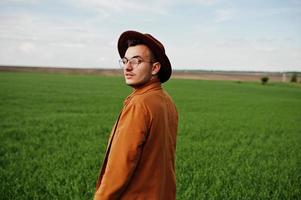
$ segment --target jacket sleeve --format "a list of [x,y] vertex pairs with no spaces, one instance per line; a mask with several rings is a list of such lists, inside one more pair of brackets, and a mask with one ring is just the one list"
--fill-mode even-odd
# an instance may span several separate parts
[[143,105],[139,104],[133,105],[128,105],[123,111],[118,123],[114,137],[112,142],[107,164],[101,183],[94,196],[94,200],[112,200],[119,199],[122,193],[130,181],[141,155],[142,148],[147,136],[148,129],[150,122],[150,118],[147,113],[147,109]]

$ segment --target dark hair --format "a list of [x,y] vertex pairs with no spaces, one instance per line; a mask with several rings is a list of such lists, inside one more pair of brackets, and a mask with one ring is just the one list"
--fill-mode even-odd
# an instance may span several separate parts
[[[127,41],[127,46],[130,47],[138,45],[143,44],[147,46],[144,42],[139,39],[130,39],[128,40]],[[149,47],[150,51],[150,56],[152,61],[157,62],[156,56],[155,55],[151,49]]]
[[127,41],[127,45],[128,47],[135,46],[140,44],[144,44],[141,40],[137,39],[130,39],[128,40]]

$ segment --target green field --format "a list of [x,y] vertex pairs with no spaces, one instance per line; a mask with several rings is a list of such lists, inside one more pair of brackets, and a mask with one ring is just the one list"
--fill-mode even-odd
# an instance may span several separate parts
[[[177,200],[222,199],[301,199],[301,84],[291,84],[271,83],[264,85],[257,83],[239,83],[227,81],[171,80],[163,86],[174,99],[178,108],[180,119],[179,124],[176,161],[177,179]],[[122,106],[123,100],[132,90],[123,84],[123,78],[94,76],[33,73],[1,72],[0,77],[0,199],[58,199],[62,200],[75,199],[91,199],[95,188],[95,183],[104,154],[110,130]]]

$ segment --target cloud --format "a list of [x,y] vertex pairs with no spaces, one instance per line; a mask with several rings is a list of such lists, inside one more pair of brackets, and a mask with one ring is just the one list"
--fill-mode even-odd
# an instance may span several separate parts
[[180,0],[154,0],[150,1],[130,0],[89,0],[69,0],[69,4],[77,8],[81,9],[85,9],[99,13],[97,14],[107,18],[112,17],[116,14],[134,15],[141,14],[146,16],[151,14],[164,15],[169,14],[174,7],[180,6],[184,4],[194,5],[209,6],[215,5],[221,2],[223,0],[188,0],[184,1]]
[[190,1],[192,3],[201,4],[199,5],[209,6],[217,4],[221,2],[221,0],[189,0],[188,3]]
[[214,12],[215,16],[215,17],[214,21],[219,23],[222,22],[228,21],[232,19],[234,16],[233,17],[234,13],[232,10],[225,9],[221,9]]
[[131,15],[139,13],[144,13],[145,15],[152,14],[156,14],[163,15],[167,13],[168,7],[172,2],[168,0],[161,0],[146,1],[142,2],[138,0],[127,0],[129,1],[119,0],[112,1],[110,0],[74,0],[70,1],[70,5],[72,5],[77,8],[81,9],[85,9],[96,12],[100,15],[101,15],[107,18],[112,17],[116,14],[120,14]]
[[30,53],[35,49],[35,45],[31,42],[22,42],[21,44],[20,42],[19,49],[23,52],[28,54]]
[[0,3],[0,5],[23,5],[36,4],[42,1],[40,0],[1,0]]
[[114,52],[116,50],[111,47],[112,39],[117,37],[108,30],[106,28],[102,29],[89,23],[81,23],[64,18],[60,18],[33,13],[16,13],[12,14],[1,14],[0,21],[0,54],[1,64],[17,64],[58,66],[80,66],[115,67],[109,60],[114,58]]

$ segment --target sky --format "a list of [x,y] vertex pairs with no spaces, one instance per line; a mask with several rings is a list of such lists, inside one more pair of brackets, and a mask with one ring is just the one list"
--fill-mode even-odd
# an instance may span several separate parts
[[150,1],[132,0],[12,0],[0,0],[0,65],[9,65],[88,68],[118,68],[119,55],[117,49],[117,42],[121,33],[127,30],[133,30],[145,33],[149,33],[162,42],[174,69],[224,70],[245,71],[301,71],[301,0],[169,0],[154,0]]

